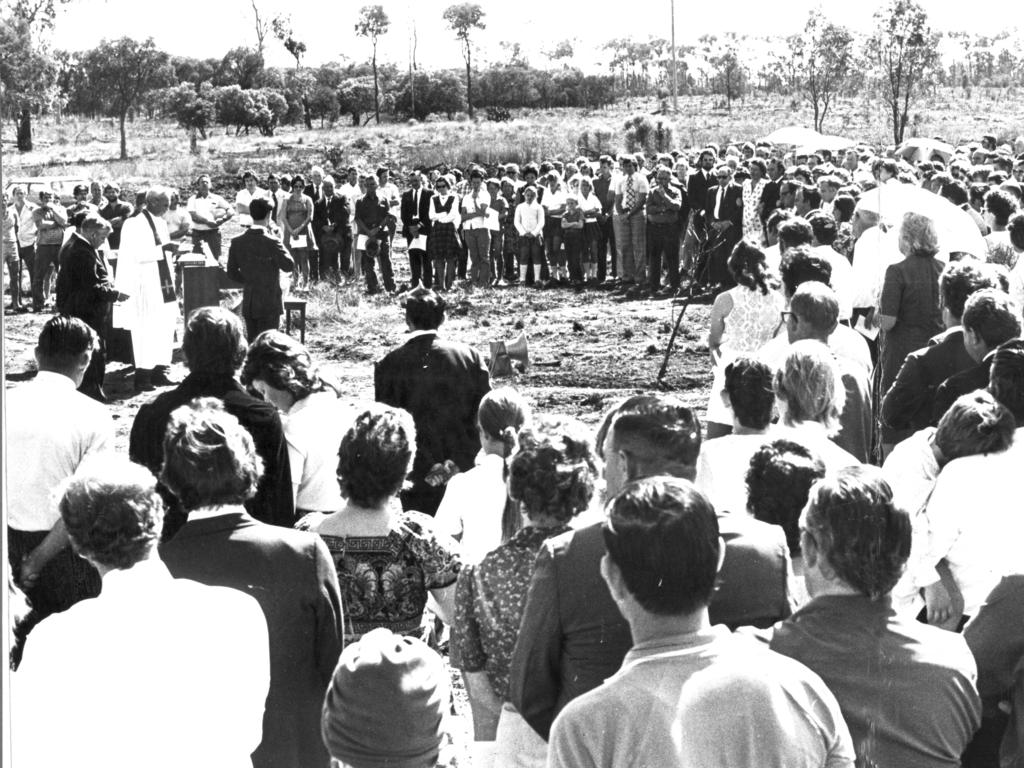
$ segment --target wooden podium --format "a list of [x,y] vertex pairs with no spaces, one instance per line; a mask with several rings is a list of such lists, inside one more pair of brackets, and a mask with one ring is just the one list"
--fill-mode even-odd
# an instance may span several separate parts
[[201,254],[185,254],[178,259],[178,263],[183,269],[183,315],[186,320],[195,309],[207,306],[219,306],[219,295],[221,283],[226,276],[220,266],[208,266],[205,257]]

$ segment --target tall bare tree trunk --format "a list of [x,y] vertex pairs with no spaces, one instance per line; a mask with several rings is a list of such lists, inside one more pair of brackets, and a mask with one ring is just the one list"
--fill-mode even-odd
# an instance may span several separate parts
[[26,106],[22,108],[17,131],[17,147],[19,151],[24,152],[32,151],[33,147],[31,119],[31,110]]
[[468,116],[472,119],[474,114],[472,100],[471,71],[471,65],[469,56],[467,55],[466,61],[467,83],[467,98]]
[[120,160],[127,160],[126,137],[126,113],[122,112],[119,119],[120,133]]

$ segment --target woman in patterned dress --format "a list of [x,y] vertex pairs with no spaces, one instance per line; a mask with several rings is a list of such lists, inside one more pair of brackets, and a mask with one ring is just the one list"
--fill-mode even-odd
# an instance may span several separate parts
[[707,438],[711,439],[730,433],[732,429],[732,413],[723,396],[725,366],[739,355],[752,355],[774,336],[781,323],[781,312],[785,307],[778,280],[767,268],[763,251],[745,239],[736,245],[726,265],[738,285],[716,296],[711,313],[708,344],[714,370],[714,377],[707,410]]
[[463,670],[473,713],[476,749],[473,766],[544,765],[546,745],[509,703],[509,669],[536,557],[545,540],[568,531],[570,520],[589,506],[597,475],[596,457],[588,429],[570,419],[545,418],[519,432],[520,448],[509,466],[508,494],[521,504],[526,526],[477,564],[464,566],[458,582],[451,646],[451,664]]
[[766,162],[760,158],[753,158],[749,163],[749,169],[750,177],[742,182],[742,218],[743,238],[758,246],[762,245],[762,236],[763,230],[761,216],[761,200],[764,189],[768,183]]
[[342,440],[339,450],[338,479],[346,503],[342,511],[326,516],[312,529],[324,539],[338,572],[344,611],[346,645],[376,627],[386,627],[398,634],[420,635],[428,593],[434,598],[442,621],[451,620],[456,579],[461,566],[457,543],[449,537],[435,531],[432,518],[416,511],[403,511],[396,498],[412,466],[415,449],[415,426],[407,411],[377,404],[360,414]]

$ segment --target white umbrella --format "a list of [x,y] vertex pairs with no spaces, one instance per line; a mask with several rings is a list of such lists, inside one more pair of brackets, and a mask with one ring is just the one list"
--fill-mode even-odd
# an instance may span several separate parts
[[939,233],[940,249],[943,253],[958,252],[968,253],[984,261],[987,255],[986,244],[975,222],[967,213],[940,196],[915,185],[890,182],[863,193],[858,205],[858,209],[878,214],[882,221],[892,227],[898,227],[905,213],[912,212],[927,216],[935,222]]
[[905,140],[896,150],[896,156],[910,162],[927,161],[936,155],[940,157],[944,163],[948,162],[956,150],[952,145],[933,139],[918,137]]
[[763,140],[776,144],[791,145],[795,146],[800,145],[813,144],[822,137],[817,131],[801,126],[787,126],[776,130],[764,137]]

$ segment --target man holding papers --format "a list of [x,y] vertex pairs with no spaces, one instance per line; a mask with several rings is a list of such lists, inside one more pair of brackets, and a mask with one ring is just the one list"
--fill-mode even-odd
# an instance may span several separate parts
[[167,376],[171,360],[175,327],[179,312],[173,279],[174,272],[167,255],[177,248],[171,241],[163,215],[169,207],[170,191],[163,187],[153,187],[146,192],[146,207],[137,215],[127,219],[123,224],[116,268],[115,287],[118,292],[128,296],[127,300],[114,306],[113,325],[131,331],[135,370],[135,389],[148,392],[156,385],[174,384]]
[[244,286],[241,314],[245,322],[247,339],[251,342],[264,330],[277,330],[283,309],[283,299],[280,277],[281,272],[292,272],[296,264],[278,237],[267,230],[272,210],[272,203],[264,199],[254,199],[250,205],[250,213],[254,222],[248,230],[231,241],[228,254],[227,271],[229,277]]
[[409,178],[410,189],[402,195],[400,211],[403,237],[407,238],[411,277],[410,285],[414,286],[422,282],[424,287],[430,287],[432,283],[432,274],[431,265],[426,252],[426,243],[430,230],[429,208],[432,191],[424,188],[422,177],[419,171],[414,171]]

